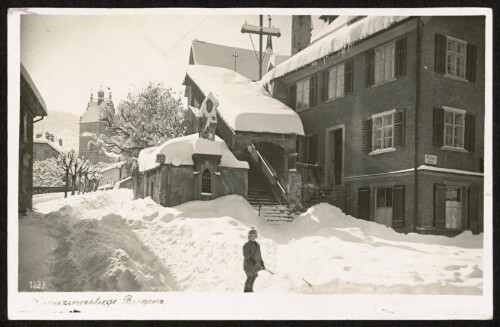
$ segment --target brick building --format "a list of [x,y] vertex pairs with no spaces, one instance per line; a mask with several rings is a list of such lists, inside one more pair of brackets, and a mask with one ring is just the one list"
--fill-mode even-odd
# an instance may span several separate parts
[[[20,112],[19,135],[19,170],[18,183],[19,187],[18,194],[18,212],[23,213],[32,208],[33,180],[33,124],[47,116],[47,109],[44,101],[27,71],[21,63],[20,96]],[[37,116],[41,118],[33,120]]]
[[483,190],[485,17],[395,17],[332,16],[328,33],[322,34],[306,48],[265,75],[262,82],[274,97],[287,104],[299,114],[306,135],[297,142],[298,165],[304,187],[303,202],[320,192],[331,202],[353,216],[382,223],[401,231],[415,231],[426,233],[452,234],[468,229],[476,231],[482,230],[483,218]]

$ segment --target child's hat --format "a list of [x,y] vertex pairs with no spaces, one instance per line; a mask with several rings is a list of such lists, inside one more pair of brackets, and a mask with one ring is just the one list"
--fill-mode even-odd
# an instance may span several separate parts
[[248,236],[250,236],[252,234],[257,234],[257,231],[253,228],[255,227],[251,227],[250,231],[248,232]]

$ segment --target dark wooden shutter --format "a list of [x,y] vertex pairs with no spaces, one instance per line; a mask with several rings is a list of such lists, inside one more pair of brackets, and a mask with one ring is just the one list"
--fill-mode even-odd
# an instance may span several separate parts
[[364,153],[365,152],[371,152],[372,150],[372,118],[368,118],[364,120],[363,121],[363,127],[362,134],[363,144],[362,144]]
[[365,86],[370,86],[374,84],[374,77],[375,57],[375,53],[374,49],[371,49],[365,52]]
[[358,188],[357,218],[366,220],[370,220],[370,189],[368,188]]
[[465,123],[464,148],[469,151],[474,151],[475,139],[475,116],[470,114],[466,114],[465,117]]
[[318,135],[313,135],[309,137],[308,144],[309,149],[308,150],[309,155],[308,162],[308,163],[312,164],[316,164],[317,163],[318,149]]
[[306,155],[305,154],[305,148],[304,144],[305,142],[305,138],[300,136],[298,136],[296,140],[296,151],[298,154],[298,162],[305,162]]
[[350,60],[344,63],[344,94],[348,94],[352,92],[353,90],[353,74],[354,64],[353,60]]
[[394,147],[402,147],[404,146],[405,134],[405,110],[401,110],[403,111],[397,111],[394,116]]
[[440,108],[434,108],[433,111],[433,145],[436,146],[441,147],[443,146],[444,130],[444,110]]
[[472,82],[475,82],[476,74],[476,46],[473,44],[468,43],[467,45],[466,56],[466,79]]
[[395,76],[398,77],[404,76],[406,71],[406,37],[397,40],[395,46]]
[[468,215],[469,229],[473,231],[477,231],[479,228],[479,193],[477,188],[475,187],[469,187],[468,190]]
[[321,102],[326,102],[328,99],[328,84],[329,74],[329,70],[324,70],[326,71],[321,72]]
[[295,83],[294,85],[290,86],[288,94],[288,104],[290,108],[295,109],[296,109],[296,89],[297,87]]
[[310,79],[309,84],[310,82],[309,91],[309,107],[312,107],[316,105],[317,95],[317,74],[315,74],[311,76]]
[[396,228],[400,228],[404,227],[405,223],[405,189],[404,185],[398,185],[393,188],[393,220],[392,225]]
[[446,70],[446,40],[447,42],[446,36],[440,34],[436,34],[435,39],[435,61],[434,66],[435,72],[442,74],[444,74]]
[[436,228],[443,229],[446,227],[446,186],[443,184],[435,184],[434,187],[434,225]]

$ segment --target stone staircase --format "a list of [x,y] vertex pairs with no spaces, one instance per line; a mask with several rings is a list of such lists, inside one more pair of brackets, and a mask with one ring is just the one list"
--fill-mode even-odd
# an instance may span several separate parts
[[264,176],[257,170],[255,166],[251,165],[248,174],[248,194],[247,199],[254,209],[258,211],[260,216],[261,217],[271,224],[277,224],[285,222],[289,222],[293,220],[294,216],[286,205],[280,204],[278,200],[272,192],[266,181]]

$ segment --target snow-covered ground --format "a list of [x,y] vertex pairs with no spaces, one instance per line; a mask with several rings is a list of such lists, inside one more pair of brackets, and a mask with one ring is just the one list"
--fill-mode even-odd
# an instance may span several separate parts
[[398,234],[388,227],[347,216],[338,209],[327,204],[314,206],[291,223],[277,226],[266,225],[243,197],[232,195],[209,201],[194,201],[172,208],[161,207],[149,198],[132,201],[132,191],[125,189],[117,189],[52,200],[35,205],[35,212],[19,220],[20,235],[19,290],[27,290],[26,282],[32,278],[33,264],[42,265],[49,290],[68,291],[207,291],[242,292],[245,277],[242,267],[242,245],[246,242],[248,229],[253,226],[258,230],[262,253],[266,266],[274,275],[264,271],[260,272],[254,288],[256,292],[355,293],[482,294],[482,277],[483,237],[466,232],[454,238],[413,234]]

